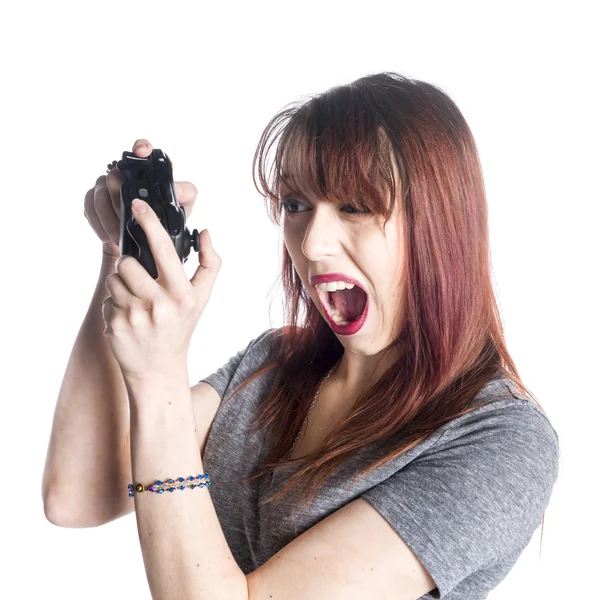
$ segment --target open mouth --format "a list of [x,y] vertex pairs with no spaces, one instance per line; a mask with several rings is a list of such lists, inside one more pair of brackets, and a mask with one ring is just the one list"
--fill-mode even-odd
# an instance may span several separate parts
[[365,322],[368,311],[368,294],[357,286],[333,291],[321,290],[317,285],[315,288],[324,310],[332,328],[338,333],[345,335],[349,335],[358,331]]

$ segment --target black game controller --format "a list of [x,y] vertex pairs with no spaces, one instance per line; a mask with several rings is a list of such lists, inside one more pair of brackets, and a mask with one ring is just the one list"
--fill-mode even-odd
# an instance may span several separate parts
[[138,157],[134,153],[125,151],[116,166],[125,179],[121,187],[120,242],[120,251],[122,256],[129,255],[135,257],[153,278],[157,280],[158,274],[156,264],[151,252],[147,237],[142,228],[133,216],[131,206],[133,199],[139,198],[145,201],[154,211],[172,240],[180,260],[185,263],[192,247],[197,253],[200,247],[199,232],[195,228],[192,234],[185,225],[186,219],[185,211],[178,202],[175,194],[171,161],[161,149],[154,149],[148,157]]

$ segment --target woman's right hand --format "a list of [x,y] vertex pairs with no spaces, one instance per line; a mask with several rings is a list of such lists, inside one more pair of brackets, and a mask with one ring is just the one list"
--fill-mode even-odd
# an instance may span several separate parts
[[[120,235],[120,220],[121,204],[120,189],[126,178],[114,167],[106,174],[97,178],[95,186],[86,192],[84,204],[84,214],[92,228],[103,243],[103,254],[107,257],[114,260],[120,257],[119,239]],[[190,182],[175,182],[175,193],[178,201],[186,213],[186,219],[190,216],[197,197],[197,188]],[[133,146],[133,153],[140,157],[147,157],[152,152],[153,148],[149,141],[144,139],[137,139]]]

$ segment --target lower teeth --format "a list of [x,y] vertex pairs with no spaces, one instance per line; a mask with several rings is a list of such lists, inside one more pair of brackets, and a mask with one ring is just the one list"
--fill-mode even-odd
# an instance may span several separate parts
[[349,322],[349,321],[344,320],[337,309],[332,309],[331,314],[333,320],[336,324],[344,326],[350,323]]

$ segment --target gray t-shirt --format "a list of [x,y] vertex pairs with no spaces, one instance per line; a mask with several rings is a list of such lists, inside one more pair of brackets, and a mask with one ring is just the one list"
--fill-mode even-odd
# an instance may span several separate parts
[[325,482],[314,503],[306,511],[294,509],[294,492],[276,503],[259,507],[258,499],[280,488],[294,467],[277,468],[274,474],[245,485],[237,480],[250,475],[268,450],[263,431],[252,433],[245,432],[275,376],[274,370],[260,376],[229,401],[234,389],[265,362],[277,332],[269,328],[212,374],[201,380],[212,385],[222,398],[205,449],[203,464],[211,476],[210,495],[231,551],[243,572],[248,575],[311,526],[360,496],[373,506],[404,540],[430,574],[437,587],[420,599],[445,598],[449,600],[473,600],[483,598],[505,578],[540,525],[558,474],[559,446],[557,434],[545,415],[531,400],[524,398],[504,375],[489,382],[480,394],[497,396],[497,400],[445,424],[421,443],[370,474],[351,487],[348,481],[383,454],[377,447],[362,448]]

